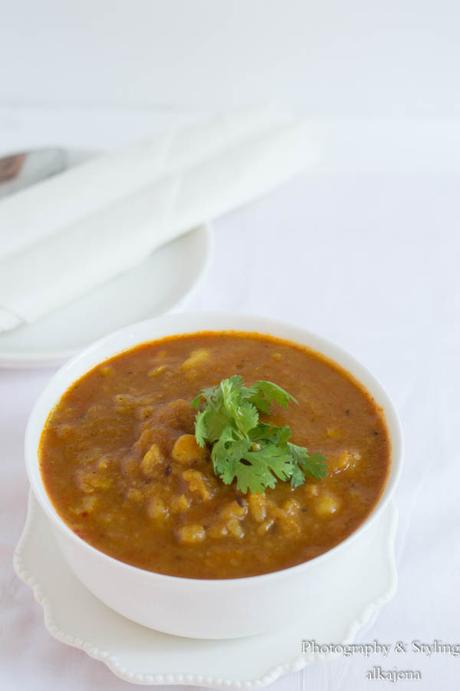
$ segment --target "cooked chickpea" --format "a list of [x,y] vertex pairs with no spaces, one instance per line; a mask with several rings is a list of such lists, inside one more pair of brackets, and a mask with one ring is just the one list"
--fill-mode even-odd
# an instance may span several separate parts
[[159,447],[156,443],[153,443],[148,450],[141,461],[140,466],[141,471],[146,478],[152,478],[158,466],[165,459]]
[[169,515],[168,509],[165,503],[161,498],[157,497],[152,497],[147,505],[147,513],[149,517],[155,520],[159,521],[163,521],[167,519]]
[[221,510],[219,514],[221,519],[225,520],[234,519],[232,518],[240,519],[244,518],[247,513],[247,502],[240,504],[235,500],[224,506]]
[[135,449],[140,451],[141,454],[145,454],[145,453],[153,442],[153,431],[149,428],[144,429],[134,445]]
[[[288,513],[285,509],[281,508],[272,502],[269,506],[269,514],[270,518],[273,518],[280,527],[285,535],[290,536],[296,536],[300,531],[300,527],[298,523],[292,515]],[[292,507],[290,507],[292,511]]]
[[261,523],[266,519],[267,511],[267,502],[265,494],[260,494],[250,493],[248,500],[249,504],[249,508],[252,518],[257,522]]
[[170,503],[171,513],[181,513],[186,511],[190,508],[191,502],[189,498],[185,494],[181,494],[172,498]]
[[165,365],[160,365],[155,367],[148,372],[148,375],[150,378],[154,378],[162,374],[167,370],[167,366]]
[[315,512],[319,517],[326,518],[331,516],[337,512],[339,508],[339,500],[331,494],[323,494],[316,499],[314,504],[314,508]]
[[182,362],[181,369],[186,371],[200,366],[204,364],[208,361],[210,355],[208,349],[200,348],[192,351],[187,359]]
[[289,516],[284,517],[286,518],[279,518],[278,522],[282,530],[285,535],[291,537],[295,537],[300,534],[301,530],[299,523],[293,518]]
[[184,464],[189,464],[195,461],[203,460],[206,456],[206,451],[199,446],[193,434],[183,434],[176,440],[171,453],[173,459],[178,462]]
[[206,532],[203,526],[198,524],[191,524],[182,527],[178,529],[177,534],[179,541],[183,544],[193,544],[200,543],[204,541],[206,536]]
[[354,469],[361,458],[360,452],[353,450],[345,449],[339,453],[336,457],[331,457],[328,464],[329,469],[331,473],[336,474],[350,469]]
[[200,495],[201,499],[204,501],[208,501],[213,496],[208,486],[205,481],[204,477],[202,473],[198,471],[189,469],[183,472],[182,475],[183,479],[187,482],[189,490],[192,492],[195,492]]
[[80,474],[77,478],[77,483],[80,489],[86,494],[90,494],[97,490],[104,490],[110,488],[112,484],[112,480],[110,477],[106,477],[100,472],[94,470]]
[[237,518],[233,518],[227,521],[227,528],[229,534],[240,539],[244,537],[244,531],[238,519]]

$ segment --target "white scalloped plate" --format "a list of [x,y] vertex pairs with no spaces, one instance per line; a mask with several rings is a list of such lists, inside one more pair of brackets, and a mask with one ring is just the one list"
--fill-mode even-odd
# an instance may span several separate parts
[[146,685],[183,684],[205,686],[220,689],[253,689],[268,685],[281,676],[301,669],[318,656],[301,654],[302,639],[313,639],[319,642],[351,642],[362,627],[372,621],[395,593],[397,581],[394,552],[397,512],[393,504],[363,534],[361,539],[351,543],[336,571],[336,588],[328,585],[327,600],[318,601],[314,611],[299,612],[298,619],[286,628],[263,636],[225,641],[202,641],[164,635],[133,623],[112,611],[90,594],[71,572],[59,551],[49,523],[31,494],[24,530],[15,552],[14,565],[18,576],[32,588],[35,598],[43,606],[46,628],[59,641],[83,650],[92,657],[105,663],[115,675],[129,682]]

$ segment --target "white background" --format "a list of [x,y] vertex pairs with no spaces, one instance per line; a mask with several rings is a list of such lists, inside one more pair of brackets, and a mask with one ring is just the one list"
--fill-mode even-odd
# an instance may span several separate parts
[[[290,105],[310,117],[324,148],[324,160],[315,174],[304,175],[265,199],[215,222],[215,250],[211,268],[186,309],[228,309],[280,317],[321,333],[351,351],[381,379],[398,407],[406,435],[406,464],[397,498],[401,516],[397,547],[399,582],[397,595],[359,640],[460,641],[460,526],[458,429],[460,418],[460,327],[459,228],[460,128],[459,123],[460,11],[455,2],[325,2],[309,8],[305,2],[215,2],[80,1],[0,2],[0,149],[55,143],[104,148],[114,146],[152,131],[183,112],[210,111],[264,100]],[[114,678],[104,666],[52,640],[44,629],[41,610],[13,572],[10,560],[23,523],[27,490],[22,455],[23,429],[32,404],[51,371],[0,372],[0,437],[2,448],[0,495],[0,689],[42,691],[128,690],[131,686]],[[363,690],[390,684],[365,681],[365,671],[372,665],[422,670],[423,682],[399,682],[398,688],[453,690],[460,686],[460,659],[441,656],[426,660],[414,655],[390,660],[354,658],[316,666],[276,683],[273,689]]]
[[0,103],[11,105],[50,105],[140,107],[148,106],[225,107],[270,100],[296,105],[314,117],[454,117],[459,114],[460,104],[458,95],[459,13],[457,0],[388,0],[379,3],[366,0],[325,0],[313,3],[302,0],[74,0],[0,0]]

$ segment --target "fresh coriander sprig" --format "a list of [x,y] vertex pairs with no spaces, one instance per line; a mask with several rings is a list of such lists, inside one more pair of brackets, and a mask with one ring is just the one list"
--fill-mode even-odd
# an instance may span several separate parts
[[248,492],[261,493],[268,488],[273,488],[278,480],[289,481],[294,488],[304,484],[306,474],[320,480],[327,475],[326,459],[319,453],[309,453],[307,449],[289,442],[291,431],[289,427],[281,427],[260,421],[259,413],[269,414],[272,402],[287,407],[290,402],[296,402],[295,398],[279,386],[269,381],[260,380],[251,386],[245,386],[241,376],[236,375],[221,381],[217,386],[201,390],[191,404],[198,410],[195,420],[195,436],[198,444],[204,448],[207,442],[211,447],[211,457],[215,474],[227,485],[236,480],[237,489],[244,493]]

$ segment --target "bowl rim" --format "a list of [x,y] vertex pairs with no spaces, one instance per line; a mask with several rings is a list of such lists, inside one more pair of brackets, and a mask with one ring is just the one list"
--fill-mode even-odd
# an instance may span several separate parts
[[[51,522],[62,534],[92,556],[96,556],[114,568],[126,571],[157,583],[161,581],[199,590],[205,588],[220,588],[225,589],[253,585],[298,575],[333,557],[357,539],[382,513],[393,496],[401,474],[403,454],[403,437],[399,417],[388,394],[378,379],[350,353],[334,342],[300,326],[270,317],[221,311],[198,311],[166,314],[129,325],[111,333],[92,343],[58,369],[48,381],[35,403],[29,416],[26,428],[24,445],[26,469],[30,485],[35,497]],[[94,547],[76,534],[64,521],[55,508],[46,490],[40,469],[39,444],[44,425],[51,411],[72,384],[101,363],[145,343],[154,342],[170,336],[207,332],[221,332],[226,331],[273,336],[310,349],[343,369],[359,383],[381,409],[390,439],[390,463],[388,475],[379,499],[364,521],[346,538],[328,550],[309,560],[292,566],[261,574],[231,578],[203,579],[169,575],[147,570],[119,560]],[[149,338],[135,338],[138,332],[148,330],[151,326],[166,332]],[[105,349],[110,352],[93,360],[94,356]],[[229,324],[215,327],[214,322]],[[92,361],[80,368],[88,358]],[[195,324],[194,326],[184,327],[185,323]],[[75,370],[79,370],[76,375],[69,377]],[[48,404],[48,398],[53,399],[52,405]],[[127,342],[121,346],[119,340]]]

